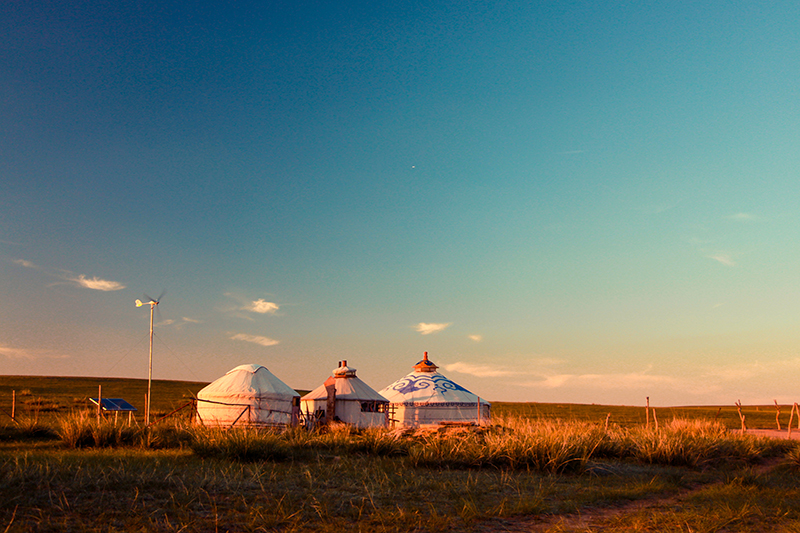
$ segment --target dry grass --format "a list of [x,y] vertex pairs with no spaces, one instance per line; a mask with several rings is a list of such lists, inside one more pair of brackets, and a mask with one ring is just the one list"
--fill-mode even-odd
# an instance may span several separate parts
[[[781,515],[788,521],[799,519],[792,505],[800,502],[797,473],[800,469],[800,451],[795,443],[729,433],[721,424],[712,421],[676,420],[662,424],[660,430],[576,421],[539,420],[515,417],[497,419],[488,427],[418,430],[356,429],[339,424],[317,432],[294,427],[283,431],[211,429],[176,423],[144,428],[100,420],[90,413],[74,413],[52,431],[40,425],[8,426],[0,436],[0,528],[23,531],[63,531],[79,524],[86,531],[435,531],[480,528],[491,519],[515,520],[514,516],[560,514],[656,497],[672,496],[693,487],[701,487],[680,509],[660,509],[656,506],[607,518],[604,522],[612,529],[715,531],[774,524]],[[780,457],[783,470],[768,475],[754,473],[753,464]]]

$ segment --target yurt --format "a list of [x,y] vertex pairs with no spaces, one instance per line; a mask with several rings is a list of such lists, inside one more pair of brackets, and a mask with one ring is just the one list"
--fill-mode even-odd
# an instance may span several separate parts
[[388,421],[387,412],[388,400],[356,376],[356,369],[347,366],[347,361],[340,361],[339,367],[333,370],[332,375],[321,385],[301,398],[301,410],[304,417],[310,425],[334,421],[339,421],[363,428],[368,427],[381,427],[386,426]]
[[255,364],[244,364],[236,367],[198,392],[196,420],[203,425],[232,427],[237,426],[275,426],[296,424],[299,414],[299,394],[279,379],[263,366]]
[[390,423],[411,427],[437,425],[452,423],[466,423],[479,424],[487,422],[490,417],[490,403],[486,401],[439,373],[435,364],[429,360],[425,351],[424,358],[415,365],[412,372],[378,392],[390,402]]

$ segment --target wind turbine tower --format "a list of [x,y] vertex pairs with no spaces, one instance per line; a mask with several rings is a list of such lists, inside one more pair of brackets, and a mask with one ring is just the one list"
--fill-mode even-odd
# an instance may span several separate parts
[[153,346],[153,323],[155,305],[156,307],[160,300],[161,296],[155,300],[147,296],[145,297],[151,301],[143,303],[140,299],[135,300],[136,307],[140,307],[144,305],[150,305],[150,319],[149,342],[149,359],[148,382],[147,394],[145,412],[145,425],[150,423],[151,388],[152,376]]

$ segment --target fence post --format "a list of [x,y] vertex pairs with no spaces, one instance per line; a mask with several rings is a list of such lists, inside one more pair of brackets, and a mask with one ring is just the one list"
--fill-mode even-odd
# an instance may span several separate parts
[[650,425],[650,410],[649,397],[650,396],[646,397],[646,429],[649,429]]
[[97,416],[97,420],[98,426],[100,423],[101,412],[102,396],[102,385],[98,385],[98,395]]
[[12,389],[12,401],[11,417],[15,422],[15,417],[16,397],[16,391]]
[[781,426],[779,418],[781,411],[780,405],[778,403],[776,399],[774,399],[775,406],[777,411],[776,415],[776,419],[777,429],[779,432],[781,430]]
[[794,402],[793,407],[797,413],[798,422],[797,427],[797,429],[800,429],[800,405],[799,407],[797,403],[795,403]]
[[740,417],[741,421],[742,429],[742,433],[745,433],[746,431],[745,416],[742,412],[741,405],[741,401],[737,400],[736,404],[738,413]]

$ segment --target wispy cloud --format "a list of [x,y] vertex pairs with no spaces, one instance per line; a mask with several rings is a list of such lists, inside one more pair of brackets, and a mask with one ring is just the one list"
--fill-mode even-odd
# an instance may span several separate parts
[[635,209],[640,212],[646,215],[655,215],[674,209],[679,205],[676,203],[664,203],[662,204],[650,204],[641,206]]
[[729,266],[736,266],[736,262],[727,254],[721,253],[710,255],[706,257],[717,261],[724,265]]
[[114,281],[101,279],[96,277],[89,279],[84,275],[80,275],[70,281],[73,281],[82,287],[95,290],[106,291],[117,291],[125,288],[126,286],[121,283]]
[[34,359],[35,357],[29,352],[23,349],[14,348],[7,346],[0,345],[0,355],[9,359]]
[[245,310],[257,313],[264,314],[273,314],[278,311],[279,307],[277,303],[265,301],[265,300],[260,298],[252,302],[243,308]]
[[800,369],[800,358],[791,358],[771,361],[761,361],[757,360],[735,364],[722,365],[708,368],[707,373],[709,377],[717,378],[726,381],[751,381],[761,379],[765,376],[784,375],[796,375]]
[[448,371],[477,376],[490,377],[497,377],[514,375],[516,373],[497,366],[479,365],[463,362],[454,362],[456,363],[442,365]]
[[676,385],[681,382],[678,377],[664,375],[650,374],[646,371],[640,372],[597,374],[560,374],[542,375],[540,379],[519,384],[524,386],[554,389],[566,387],[589,387],[601,390],[638,389],[645,390],[656,385]]
[[196,324],[202,322],[193,318],[183,317],[180,319],[169,319],[163,320],[157,323],[156,326],[161,327],[174,326],[174,328],[179,330],[188,324]]
[[449,327],[453,323],[425,323],[421,322],[414,327],[414,329],[423,335],[426,335],[439,332]]
[[264,346],[271,346],[279,344],[279,341],[268,337],[240,333],[231,336],[230,338],[233,340],[241,340],[247,342],[258,344]]
[[14,359],[19,360],[24,359],[28,360],[49,359],[65,359],[70,357],[67,355],[56,353],[46,350],[31,350],[11,347],[4,345],[0,345],[0,357],[4,357],[8,359]]
[[476,342],[480,342],[483,340],[483,336],[479,334],[470,334],[472,335],[468,335],[468,338]]
[[64,270],[57,270],[45,268],[23,259],[15,259],[14,263],[23,267],[33,269],[42,272],[48,276],[64,280],[79,287],[107,292],[108,291],[118,291],[127,287],[120,282],[99,278],[95,276],[90,278],[83,274],[76,275],[71,272]]
[[754,221],[759,219],[759,217],[755,215],[750,213],[741,212],[731,215],[724,217],[732,220],[749,221]]

